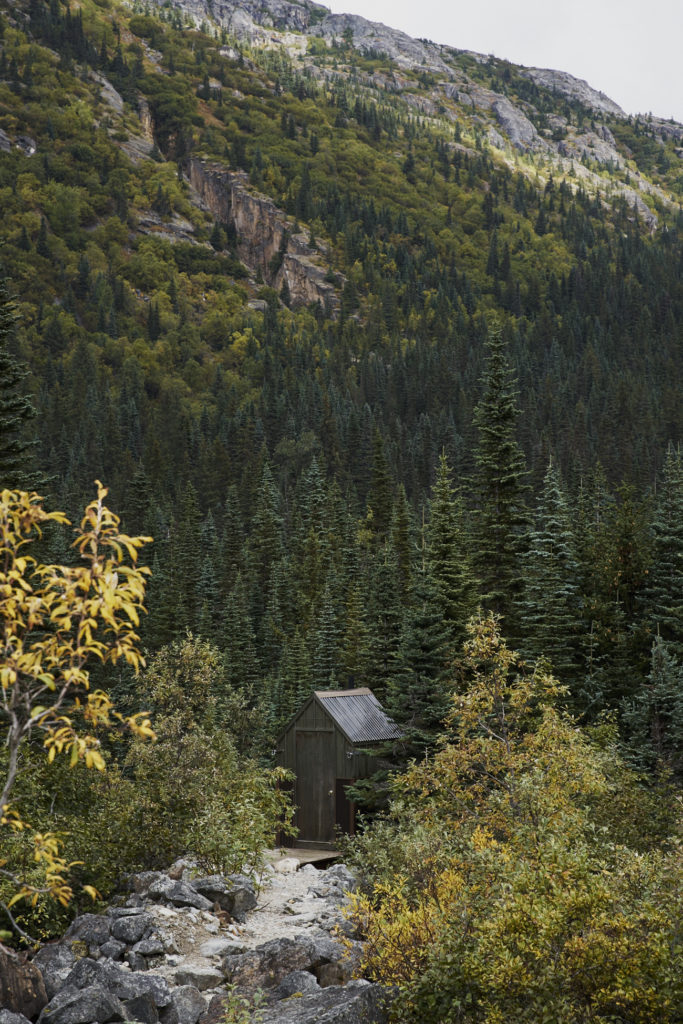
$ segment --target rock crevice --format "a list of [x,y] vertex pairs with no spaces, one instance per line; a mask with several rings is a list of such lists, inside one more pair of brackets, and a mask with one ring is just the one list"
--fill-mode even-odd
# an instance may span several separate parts
[[251,189],[246,172],[229,170],[221,165],[192,157],[187,168],[190,182],[204,208],[219,222],[233,228],[237,237],[237,255],[255,275],[260,273],[266,283],[280,291],[286,283],[291,305],[301,305],[319,302],[329,315],[333,315],[340,305],[334,284],[327,280],[327,270],[321,264],[319,252],[308,245],[303,235],[293,233],[293,224],[270,198]]

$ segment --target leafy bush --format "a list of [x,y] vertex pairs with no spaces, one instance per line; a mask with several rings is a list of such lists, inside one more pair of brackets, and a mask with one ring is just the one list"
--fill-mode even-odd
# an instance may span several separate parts
[[[414,766],[394,784],[399,797],[393,809],[400,827],[409,829],[406,857],[395,847],[391,873],[377,853],[368,862],[376,877],[371,891],[356,898],[356,913],[369,938],[364,967],[376,978],[399,986],[398,1019],[407,1022],[552,1022],[556,1024],[627,1021],[632,1024],[679,1021],[683,995],[681,847],[674,839],[658,848],[653,834],[648,850],[634,850],[623,841],[644,795],[610,744],[597,745],[555,706],[561,688],[541,667],[532,673],[522,671],[517,656],[506,648],[493,617],[472,625],[465,661],[468,691],[455,697],[450,725],[455,736],[430,760]],[[443,851],[420,862],[414,858],[414,841],[421,831],[443,841]],[[386,824],[361,841],[364,851],[385,847]],[[615,799],[627,820],[625,830],[609,811]]]

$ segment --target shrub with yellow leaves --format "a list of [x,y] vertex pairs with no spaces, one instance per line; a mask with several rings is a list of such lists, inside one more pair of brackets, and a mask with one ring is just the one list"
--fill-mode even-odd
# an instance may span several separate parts
[[[669,798],[648,791],[621,760],[610,728],[587,732],[557,707],[562,690],[543,664],[531,672],[505,644],[494,616],[472,622],[464,659],[464,686],[454,692],[452,711],[440,749],[395,780],[393,816],[359,840],[358,866],[380,865],[379,877],[367,879],[364,892],[356,898],[355,915],[367,938],[364,971],[399,988],[393,1019],[412,1024],[501,1024],[507,1021],[560,1024],[673,1024],[683,1019],[682,877],[675,794],[665,815],[654,805]],[[428,874],[413,854],[431,833],[441,844],[440,855],[431,859]],[[386,833],[392,828],[400,839],[391,868],[373,849],[377,842],[387,849]]]
[[36,903],[41,894],[48,894],[65,906],[73,895],[59,837],[29,824],[9,802],[20,771],[20,751],[29,740],[41,735],[50,761],[64,753],[73,767],[80,762],[102,772],[105,767],[97,734],[102,728],[125,727],[139,737],[153,738],[151,724],[145,713],[125,717],[117,712],[107,694],[100,690],[91,691],[89,667],[95,660],[102,663],[123,661],[137,671],[144,662],[138,648],[138,628],[143,605],[147,568],[137,566],[138,551],[151,538],[127,536],[119,531],[120,519],[103,504],[108,491],[97,481],[97,498],[88,505],[72,545],[80,557],[74,566],[40,564],[29,552],[47,523],[69,524],[63,513],[45,511],[39,494],[5,489],[0,492],[0,730],[5,751],[0,808],[0,837],[30,833],[33,845],[33,858],[40,882],[25,880],[6,859],[0,861],[0,875],[15,891],[2,906],[15,930],[21,931],[10,908],[22,898]]

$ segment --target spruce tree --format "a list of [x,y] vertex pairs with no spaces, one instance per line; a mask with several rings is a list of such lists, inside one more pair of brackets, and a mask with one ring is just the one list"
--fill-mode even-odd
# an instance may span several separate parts
[[475,521],[477,546],[475,567],[481,582],[481,598],[484,605],[502,617],[504,630],[508,636],[518,636],[520,601],[523,590],[523,570],[521,560],[522,537],[526,521],[524,501],[526,467],[523,453],[516,437],[518,413],[516,379],[508,360],[505,343],[499,328],[491,328],[487,343],[487,362],[482,378],[483,395],[475,409],[474,418],[479,433],[475,454],[474,488],[477,504]]
[[683,772],[683,666],[672,654],[667,644],[662,637],[657,637],[652,646],[651,669],[646,684],[631,698],[624,703],[623,722],[637,760],[647,768],[654,768],[657,764],[670,769],[680,776]]
[[578,669],[577,644],[581,629],[578,566],[569,510],[562,488],[558,471],[551,461],[548,466],[529,537],[527,551],[524,557],[526,587],[523,606],[524,616],[523,652],[533,659],[543,656],[549,659],[555,672],[564,683],[575,682]]
[[15,332],[16,318],[13,304],[5,280],[0,279],[0,486],[4,488],[34,487],[39,485],[32,467],[36,443],[27,437],[27,426],[35,416],[35,410],[28,396],[26,383],[30,371],[11,353],[11,342]]
[[388,680],[393,670],[402,634],[402,624],[403,612],[400,597],[400,574],[395,552],[392,546],[386,542],[383,550],[376,557],[369,582],[369,603],[368,626],[370,634],[370,644],[367,683],[381,702],[384,698]]
[[653,556],[648,575],[648,581],[642,597],[646,617],[653,633],[658,633],[667,643],[669,649],[683,664],[683,455],[680,448],[670,445],[667,452],[660,482],[657,492],[651,526],[653,542]]
[[443,612],[444,623],[449,633],[451,650],[457,650],[466,637],[466,623],[476,610],[477,596],[477,585],[471,563],[470,550],[465,530],[463,505],[451,482],[451,471],[444,451],[440,456],[436,479],[430,500],[428,525],[426,535],[426,553],[429,572],[436,589]]
[[367,501],[368,507],[372,512],[372,530],[380,540],[386,537],[391,524],[393,505],[393,482],[386,457],[383,439],[376,426],[373,433],[371,472],[371,484]]
[[426,571],[422,570],[417,574],[413,605],[406,610],[400,643],[392,666],[386,692],[386,708],[403,732],[402,738],[394,743],[394,754],[401,763],[413,758],[421,758],[434,747],[438,736],[443,732],[443,723],[450,706],[450,689],[447,682],[449,659],[449,632],[445,626],[438,592]]

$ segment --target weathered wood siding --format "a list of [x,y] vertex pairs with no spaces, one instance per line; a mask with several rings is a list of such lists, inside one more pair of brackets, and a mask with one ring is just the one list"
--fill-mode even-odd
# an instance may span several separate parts
[[280,739],[276,759],[278,764],[295,773],[293,800],[298,809],[294,821],[299,831],[297,842],[306,843],[333,844],[335,824],[349,817],[340,806],[338,781],[365,778],[376,770],[376,759],[367,755],[350,743],[334,721],[315,699],[310,699]]

